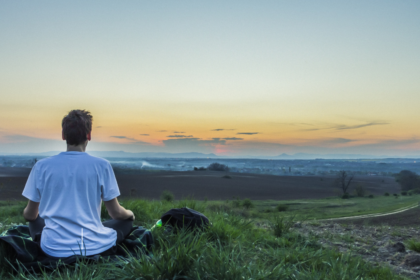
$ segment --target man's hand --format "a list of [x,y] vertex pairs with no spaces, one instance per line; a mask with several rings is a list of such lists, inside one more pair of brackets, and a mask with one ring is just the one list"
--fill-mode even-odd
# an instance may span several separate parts
[[134,214],[131,210],[127,210],[119,204],[117,198],[108,201],[104,201],[105,206],[108,212],[112,219],[117,220],[125,220],[130,219],[134,220],[135,218]]
[[27,205],[23,212],[23,217],[28,221],[34,221],[38,217],[39,211],[39,202],[34,202],[30,200],[29,200]]
[[130,220],[134,221],[135,220],[135,216],[133,212],[130,210],[126,210],[128,211],[133,215],[129,218],[127,219]]

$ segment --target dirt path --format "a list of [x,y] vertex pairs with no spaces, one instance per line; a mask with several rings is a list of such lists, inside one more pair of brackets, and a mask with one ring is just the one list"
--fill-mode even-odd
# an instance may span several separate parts
[[386,216],[398,214],[415,208],[418,207],[419,207],[420,203],[416,203],[411,205],[410,205],[396,210],[391,212],[386,213],[374,214],[370,214],[355,216],[346,217],[336,218],[324,219],[318,221],[340,221],[345,220],[356,219],[373,218]]

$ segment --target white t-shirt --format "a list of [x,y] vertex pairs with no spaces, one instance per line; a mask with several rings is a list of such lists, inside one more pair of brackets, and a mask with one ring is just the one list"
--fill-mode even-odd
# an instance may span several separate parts
[[73,255],[91,255],[98,254],[110,248],[116,244],[117,234],[115,230],[103,226],[101,222],[101,200],[108,201],[120,195],[119,190],[113,170],[109,162],[103,159],[92,156],[84,152],[63,152],[57,155],[38,161],[32,169],[22,195],[34,202],[40,202],[39,209],[39,216],[45,220],[45,226],[42,233],[41,242],[41,249],[49,255],[56,257],[67,257]]

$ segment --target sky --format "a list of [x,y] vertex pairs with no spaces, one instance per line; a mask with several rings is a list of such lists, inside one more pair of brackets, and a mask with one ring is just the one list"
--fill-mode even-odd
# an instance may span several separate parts
[[396,156],[420,155],[420,30],[420,1],[278,1],[188,1],[43,1],[0,0],[0,153],[30,153],[65,150],[65,142],[61,140],[61,120],[71,109],[87,109],[94,117],[92,139],[87,150],[139,152],[192,152],[213,153],[223,156],[273,156],[284,153],[359,154]]

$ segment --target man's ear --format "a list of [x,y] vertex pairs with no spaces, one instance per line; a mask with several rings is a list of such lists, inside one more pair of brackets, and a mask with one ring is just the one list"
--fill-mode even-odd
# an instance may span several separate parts
[[91,133],[90,131],[87,135],[87,140],[91,141]]
[[64,133],[62,131],[62,140],[66,140],[65,137]]

